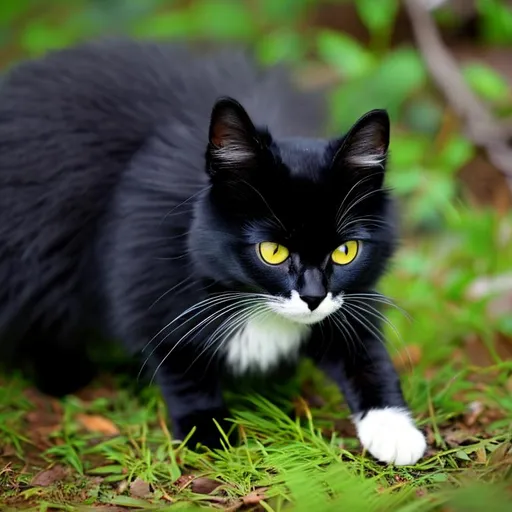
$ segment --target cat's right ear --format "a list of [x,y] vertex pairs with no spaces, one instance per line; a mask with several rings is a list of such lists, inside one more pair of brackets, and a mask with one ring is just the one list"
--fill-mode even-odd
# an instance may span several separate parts
[[258,153],[261,148],[261,142],[258,133],[249,116],[240,103],[230,97],[223,97],[216,102],[212,110],[209,129],[209,142],[207,152],[207,157],[209,172],[213,174],[220,170],[231,170],[250,167],[254,164]]
[[354,124],[345,137],[333,160],[333,166],[338,167],[347,166],[355,170],[362,169],[385,169],[390,137],[390,122],[388,114],[385,110],[372,110],[364,115]]

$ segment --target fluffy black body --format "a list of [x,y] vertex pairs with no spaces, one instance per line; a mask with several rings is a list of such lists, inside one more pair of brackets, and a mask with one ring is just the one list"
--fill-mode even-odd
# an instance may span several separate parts
[[[223,349],[224,338],[235,333],[223,324],[247,297],[288,297],[293,289],[312,303],[320,301],[327,292],[337,295],[371,294],[393,251],[395,241],[388,194],[382,187],[389,126],[384,112],[375,112],[360,121],[348,136],[333,140],[311,139],[321,131],[317,105],[309,96],[295,91],[283,70],[259,71],[245,55],[230,52],[203,56],[171,45],[114,40],[84,45],[21,64],[10,71],[0,86],[0,325],[2,353],[27,362],[42,390],[61,396],[88,382],[94,370],[87,359],[87,342],[100,334],[120,340],[133,353],[141,356],[161,387],[178,437],[184,436],[195,424],[199,441],[215,445],[219,437],[211,417],[221,420],[228,415],[222,397],[222,376],[230,372]],[[338,382],[354,414],[387,407],[405,407],[397,375],[375,330],[378,320],[368,307],[312,324],[300,352],[312,357]],[[268,239],[287,246],[291,255],[286,264],[271,268],[259,261],[255,245]],[[328,255],[347,239],[362,240],[363,250],[353,265],[335,269]],[[235,97],[244,107],[230,100],[217,102],[220,96]],[[337,223],[345,212],[344,225]]]

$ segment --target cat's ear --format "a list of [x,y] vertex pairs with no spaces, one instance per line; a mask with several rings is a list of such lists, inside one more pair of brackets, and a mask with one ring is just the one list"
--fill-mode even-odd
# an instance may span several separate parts
[[390,122],[388,114],[385,110],[372,110],[364,115],[354,124],[345,137],[333,160],[333,166],[339,166],[341,165],[356,169],[361,168],[377,168],[384,169],[388,152],[390,133]]
[[245,109],[235,100],[227,96],[218,100],[213,107],[211,114],[209,132],[209,141],[207,153],[211,171],[222,169],[231,169],[247,167],[253,164],[261,146],[257,131]]

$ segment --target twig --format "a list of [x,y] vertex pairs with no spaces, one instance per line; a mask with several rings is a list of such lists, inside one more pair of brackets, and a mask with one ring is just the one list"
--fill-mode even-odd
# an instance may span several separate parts
[[464,121],[466,134],[474,144],[484,149],[490,162],[503,174],[512,190],[512,148],[509,143],[512,138],[512,127],[510,123],[506,124],[495,118],[490,110],[473,93],[466,83],[462,75],[457,62],[443,42],[436,24],[422,0],[404,0],[404,4],[410,18],[414,35],[419,49],[423,56],[432,77],[437,86],[455,112]]

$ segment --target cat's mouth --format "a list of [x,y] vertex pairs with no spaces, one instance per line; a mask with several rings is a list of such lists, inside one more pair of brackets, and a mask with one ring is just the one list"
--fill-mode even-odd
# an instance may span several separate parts
[[330,291],[319,305],[315,309],[311,310],[307,303],[301,299],[297,291],[293,290],[289,298],[283,298],[273,299],[269,305],[270,309],[282,317],[292,322],[309,325],[315,324],[323,320],[340,309],[343,303],[342,294],[334,297]]

